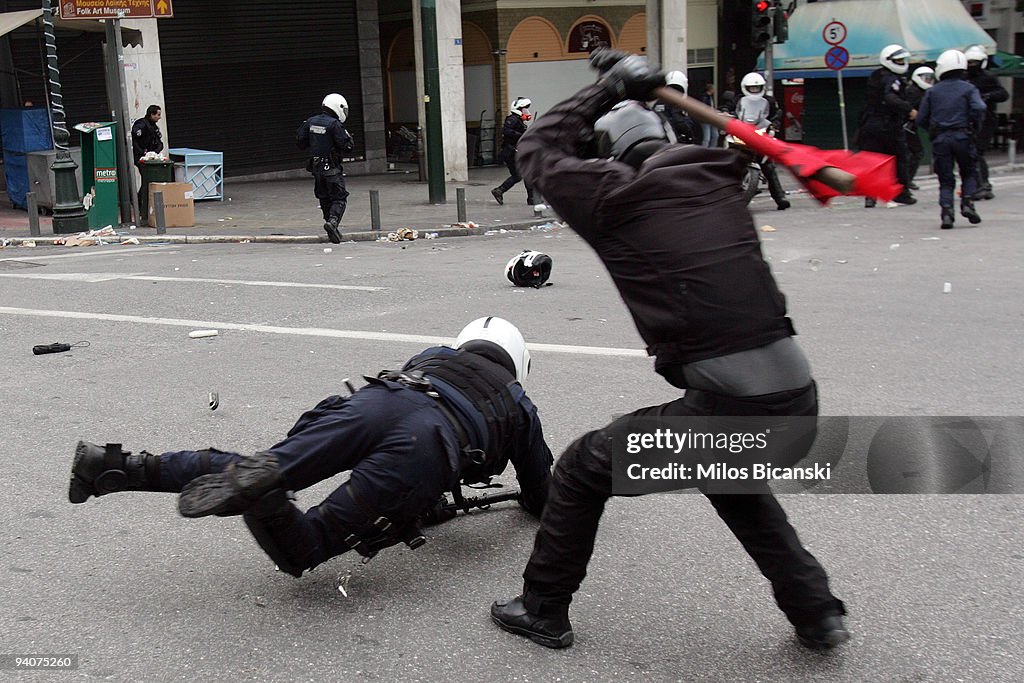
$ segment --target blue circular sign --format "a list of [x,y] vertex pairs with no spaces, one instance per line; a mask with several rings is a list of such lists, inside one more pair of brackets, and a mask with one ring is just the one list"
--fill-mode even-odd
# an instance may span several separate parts
[[825,55],[825,63],[828,68],[834,70],[841,70],[848,64],[850,55],[846,48],[837,45],[830,48]]

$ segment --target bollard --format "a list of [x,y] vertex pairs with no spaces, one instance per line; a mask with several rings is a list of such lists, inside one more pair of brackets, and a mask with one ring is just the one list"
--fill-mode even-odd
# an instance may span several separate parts
[[375,190],[369,190],[370,197],[371,229],[376,232],[381,232],[379,191]]
[[153,210],[156,221],[156,234],[161,235],[166,234],[166,223],[163,196],[161,191],[155,191],[153,194]]
[[465,188],[461,187],[456,188],[457,202],[457,220],[461,223],[466,223],[467,221],[466,201],[465,194]]
[[1011,170],[1015,169],[1016,163],[1016,139],[1008,139],[1008,165]]
[[40,230],[38,206],[36,196],[34,192],[27,192],[26,199],[30,234],[33,238],[41,236]]

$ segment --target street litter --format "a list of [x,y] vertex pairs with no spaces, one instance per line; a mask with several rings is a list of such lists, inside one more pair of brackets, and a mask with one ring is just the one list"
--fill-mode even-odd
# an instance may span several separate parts
[[208,403],[210,410],[216,410],[219,406],[219,392],[208,392]]
[[943,292],[946,293],[951,293],[951,291],[952,287],[950,282],[945,282],[943,288]]
[[846,259],[838,259],[837,258],[836,263],[840,264],[844,264],[848,263],[848,260]]
[[390,232],[387,237],[387,241],[392,242],[397,242],[407,240],[414,240],[418,238],[419,234],[417,230],[406,228],[402,228],[394,232]]
[[217,336],[219,334],[218,330],[196,330],[189,332],[189,338],[201,338]]
[[470,221],[464,222],[451,223],[449,227],[474,229],[478,227],[477,223]]
[[764,225],[759,229],[763,232],[775,232],[776,230],[777,229],[769,225]]
[[26,240],[22,241],[21,246],[26,247],[35,247],[37,246],[35,241],[33,240]]
[[889,250],[895,250],[899,248],[900,246],[900,244],[898,243],[894,243],[889,246]]
[[323,251],[325,253],[332,253],[333,251],[333,249],[328,247],[326,248],[324,248]]
[[139,245],[140,241],[134,237],[130,237],[125,239],[120,242],[121,245]]
[[820,269],[822,262],[820,259],[813,258],[808,260],[811,270],[816,272]]
[[[69,247],[78,246],[91,246],[108,244],[112,244],[119,237],[111,225],[103,228],[91,230],[74,235],[66,238],[55,240],[53,244],[62,244]],[[113,239],[104,239],[106,238],[115,238]]]
[[923,241],[939,240],[942,238],[935,236],[927,236],[929,237],[924,237],[920,239]]
[[437,232],[432,232],[430,233],[426,233],[424,236],[425,239],[435,239],[439,236]]
[[564,224],[556,221],[552,221],[539,225],[529,227],[531,231],[549,231],[557,229],[564,227]]

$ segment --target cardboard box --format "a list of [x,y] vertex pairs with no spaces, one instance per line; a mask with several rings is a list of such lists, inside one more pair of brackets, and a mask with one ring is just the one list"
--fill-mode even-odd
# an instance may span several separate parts
[[154,192],[162,191],[165,217],[165,227],[192,227],[194,223],[194,195],[192,183],[149,183],[149,206],[148,225],[156,228],[156,219],[154,197]]

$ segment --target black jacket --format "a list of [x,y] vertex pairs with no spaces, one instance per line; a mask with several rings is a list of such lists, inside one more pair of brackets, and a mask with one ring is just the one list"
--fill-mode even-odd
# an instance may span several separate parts
[[865,107],[862,117],[862,123],[869,122],[876,128],[895,130],[900,130],[907,119],[907,115],[914,107],[906,100],[905,83],[901,77],[885,68],[878,68],[868,77],[865,99]]
[[670,145],[647,160],[638,170],[615,160],[582,158],[595,121],[615,103],[600,85],[591,85],[549,111],[534,124],[519,144],[519,162],[522,176],[537,187],[560,216],[595,249],[616,284],[651,355],[656,355],[656,370],[664,373],[669,366],[711,358],[762,346],[794,334],[783,297],[762,255],[759,239],[739,186],[746,169],[746,159],[732,151],[689,145]]
[[137,165],[140,159],[148,152],[161,152],[164,148],[162,140],[162,134],[157,124],[147,117],[143,117],[134,123],[131,132],[134,161]]
[[[448,347],[431,347],[409,360],[403,368],[404,372],[418,370],[431,380],[432,387],[451,409],[468,437],[470,447],[487,453],[478,466],[452,463],[464,483],[484,482],[503,471],[509,462],[513,465],[521,492],[521,505],[537,515],[545,503],[553,457],[544,439],[541,423],[535,406],[526,395],[522,387],[505,368],[479,354],[456,350]],[[483,401],[465,389],[465,384],[482,390]]]
[[986,69],[967,69],[967,80],[977,88],[983,101],[986,105],[987,109],[985,120],[981,129],[982,137],[990,137],[996,123],[996,115],[995,110],[997,104],[1007,101],[1009,97],[1008,91],[999,83],[998,79],[990,74]]
[[353,139],[333,112],[326,110],[303,122],[296,133],[296,141],[299,149],[309,149],[310,161],[307,170],[316,173],[339,173],[344,155],[355,149]]
[[526,132],[527,127],[521,116],[515,113],[510,113],[504,121],[502,131],[502,148],[510,148],[514,151],[521,137]]
[[700,123],[678,108],[664,103],[659,103],[654,106],[654,110],[668,122],[676,136],[677,140],[682,143],[700,144],[702,139],[702,131]]

